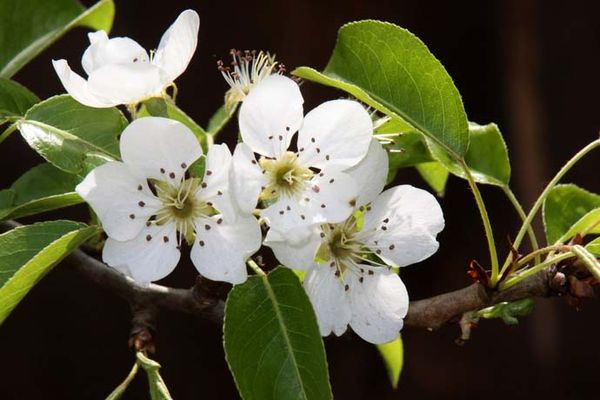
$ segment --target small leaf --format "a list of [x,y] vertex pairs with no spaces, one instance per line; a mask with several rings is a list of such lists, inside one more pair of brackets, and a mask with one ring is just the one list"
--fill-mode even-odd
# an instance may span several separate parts
[[0,3],[0,50],[0,77],[11,77],[27,63],[71,29],[77,26],[84,26],[94,30],[101,30],[110,31],[115,13],[113,0],[102,0],[86,10],[77,0],[3,0]]
[[36,95],[23,86],[16,82],[5,78],[0,78],[0,122],[7,117],[24,116],[28,109],[40,101]]
[[502,302],[476,312],[474,317],[488,319],[499,318],[509,325],[513,325],[518,324],[519,320],[517,319],[531,314],[535,306],[534,302],[531,298],[527,298],[512,302]]
[[286,400],[290,399],[317,400],[324,400],[332,398],[324,349],[314,313],[309,300],[296,275],[289,269],[279,267],[265,276],[252,276],[243,284],[235,286],[229,295],[225,308],[224,343],[226,358],[241,396],[245,400]]
[[361,101],[387,115],[405,122],[424,134],[431,141],[440,146],[454,158],[459,158],[466,153],[469,143],[467,120],[460,95],[450,77],[442,65],[419,39],[408,31],[398,26],[380,21],[367,20],[346,24],[339,30],[336,46],[327,66],[322,73],[307,67],[299,67],[291,73],[297,76],[346,91]]
[[206,145],[206,131],[189,116],[175,104],[171,101],[166,101],[162,99],[150,99],[149,101],[145,102],[138,113],[138,117],[151,116],[157,116],[166,117],[180,122],[189,128],[197,138],[204,149]]
[[600,207],[600,195],[589,192],[572,184],[566,185],[558,185],[551,190],[544,202],[543,209],[543,217],[547,240],[548,244],[553,244],[557,242],[566,240],[578,232],[577,230],[573,233],[573,226],[585,216],[593,210]]
[[443,197],[445,192],[446,185],[448,180],[449,174],[448,170],[440,163],[436,161],[431,162],[422,163],[415,166],[420,175],[437,194],[439,197]]
[[34,286],[57,264],[73,250],[99,231],[97,227],[71,221],[52,221],[19,227],[0,235],[0,325],[29,291]]
[[128,124],[127,120],[117,108],[95,108],[84,106],[66,94],[53,97],[34,106],[27,112],[24,119],[19,122],[19,128],[27,143],[48,161],[64,171],[82,176],[95,167],[107,161],[119,158],[119,149],[118,136]]
[[600,237],[599,237],[588,243],[585,247],[588,251],[598,257],[600,257]]
[[78,204],[84,201],[74,192],[75,186],[79,183],[79,179],[74,175],[69,174],[56,168],[50,164],[41,164],[31,169],[14,182],[10,189],[13,193],[12,200],[4,202],[0,201],[0,220],[18,218],[73,205]]
[[403,342],[400,336],[394,340],[388,343],[377,345],[377,348],[385,363],[388,374],[392,386],[395,390],[398,385],[399,378],[402,370],[404,358]]
[[146,372],[148,380],[151,400],[173,400],[168,389],[159,372],[160,364],[155,361],[148,358],[141,352],[137,352],[137,356],[138,362]]
[[595,234],[600,233],[600,208],[596,208],[586,214],[582,217],[561,236],[558,240],[560,242],[565,242],[573,237],[577,234],[580,234],[582,237],[588,234]]

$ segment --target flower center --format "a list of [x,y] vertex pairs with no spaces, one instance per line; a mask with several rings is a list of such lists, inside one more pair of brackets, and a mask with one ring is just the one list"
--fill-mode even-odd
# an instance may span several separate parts
[[262,192],[260,197],[264,200],[275,200],[282,196],[293,197],[297,197],[303,192],[305,184],[312,178],[313,172],[308,168],[302,166],[298,161],[297,156],[293,153],[288,151],[280,159],[271,159],[261,158],[260,165],[268,176],[269,182]]
[[273,73],[280,73],[284,71],[283,65],[277,63],[274,56],[264,52],[248,51],[240,51],[233,49],[230,52],[232,60],[230,66],[225,66],[221,60],[217,61],[218,68],[231,89],[227,91],[225,98],[225,102],[227,110],[232,110],[233,106],[244,99],[245,97],[255,85]]
[[355,217],[351,217],[343,223],[321,225],[323,241],[317,253],[317,259],[324,261],[332,260],[341,275],[347,270],[349,266],[362,262],[368,251],[361,242],[356,239],[357,229]]
[[201,183],[199,179],[195,178],[183,180],[178,186],[174,186],[167,182],[161,181],[154,182],[154,186],[158,197],[164,206],[157,212],[155,223],[159,225],[169,222],[174,222],[181,236],[189,242],[193,241],[194,225],[194,220],[200,217],[212,215],[215,211],[213,207],[205,202],[197,199],[195,196]]

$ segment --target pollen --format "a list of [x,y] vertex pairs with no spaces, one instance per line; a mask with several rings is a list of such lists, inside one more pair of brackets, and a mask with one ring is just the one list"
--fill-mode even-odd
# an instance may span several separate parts
[[268,184],[266,185],[261,194],[261,199],[266,200],[276,200],[281,196],[295,198],[299,198],[304,191],[306,185],[313,176],[313,172],[309,169],[304,167],[299,163],[296,155],[291,152],[287,152],[278,159],[270,159],[262,158],[259,163],[267,175],[269,180]]

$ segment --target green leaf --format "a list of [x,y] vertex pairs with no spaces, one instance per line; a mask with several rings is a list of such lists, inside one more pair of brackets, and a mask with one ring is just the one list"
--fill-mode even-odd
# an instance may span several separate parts
[[146,372],[148,380],[151,400],[172,400],[170,393],[159,372],[160,364],[155,361],[148,358],[141,352],[137,352],[137,356],[138,362]]
[[171,101],[166,101],[163,99],[150,99],[144,103],[138,113],[138,117],[151,116],[157,116],[166,117],[180,122],[189,128],[195,135],[202,146],[205,147],[206,143],[206,131],[189,116],[175,104]]
[[588,234],[596,234],[600,233],[600,207],[589,212],[582,217],[565,232],[558,240],[560,242],[565,242],[573,237],[577,234],[584,236]]
[[280,266],[265,276],[252,276],[243,284],[235,286],[230,293],[225,307],[224,336],[224,343],[226,358],[241,396],[245,400],[266,400],[311,399],[324,400],[332,398],[324,349],[314,313],[309,300],[296,275],[290,270]]
[[213,115],[209,120],[208,124],[207,129],[208,134],[215,136],[226,126],[235,112],[237,105],[237,103],[229,113],[225,105],[221,106]]
[[95,108],[84,106],[67,95],[59,95],[46,100],[34,106],[26,113],[25,118],[18,123],[22,135],[30,146],[48,161],[64,171],[82,176],[95,167],[107,161],[119,158],[119,149],[118,136],[128,124],[127,120],[117,108]]
[[585,247],[588,251],[598,257],[600,257],[600,237],[599,237],[588,243]]
[[439,162],[434,161],[432,162],[422,163],[415,166],[420,175],[431,188],[436,192],[439,197],[443,197],[445,193],[445,190],[449,174],[448,170]]
[[79,179],[75,176],[64,172],[49,164],[41,164],[31,169],[14,182],[9,190],[14,193],[10,202],[4,202],[0,201],[0,220],[18,218],[73,205],[78,204],[84,201],[74,192],[75,186],[79,183]]
[[593,210],[600,207],[600,195],[589,192],[572,184],[566,185],[558,185],[551,190],[544,202],[543,209],[543,217],[547,240],[548,244],[553,244],[559,241],[563,241],[569,238],[578,232],[577,230],[571,234],[573,226],[585,216]]
[[460,158],[466,153],[469,143],[467,119],[460,95],[450,77],[442,65],[419,39],[407,30],[393,24],[377,21],[367,20],[347,24],[340,28],[335,49],[323,73],[307,67],[299,67],[291,73],[297,76],[346,91],[361,101],[389,116],[402,120],[426,135],[429,140],[441,147],[455,158]]
[[400,336],[398,338],[388,343],[376,345],[379,352],[384,360],[390,381],[393,388],[396,389],[398,385],[399,378],[402,370],[404,358],[403,342]]
[[40,101],[38,97],[28,89],[16,82],[5,78],[0,78],[0,122],[7,117],[23,116],[29,108]]
[[37,284],[50,270],[66,256],[93,235],[100,230],[96,227],[70,221],[52,221],[19,227],[0,235],[0,324],[2,324],[8,315],[25,296],[33,286]]
[[0,5],[0,66],[0,77],[11,77],[26,64],[63,35],[69,30],[77,26],[84,26],[94,30],[101,30],[110,31],[115,13],[113,0],[102,0],[87,10],[76,0],[1,0]]

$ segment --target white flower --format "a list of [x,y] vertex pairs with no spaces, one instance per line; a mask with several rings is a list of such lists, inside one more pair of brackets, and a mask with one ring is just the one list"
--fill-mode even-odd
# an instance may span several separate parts
[[231,172],[232,156],[226,145],[213,145],[207,154],[203,179],[187,177],[186,173],[189,166],[202,156],[202,149],[192,132],[180,122],[158,117],[147,117],[133,121],[121,134],[120,149],[123,162],[109,162],[94,169],[75,190],[89,203],[98,216],[108,237],[103,252],[103,261],[142,282],[156,281],[168,275],[176,266],[180,257],[180,245],[183,239],[192,245],[191,258],[198,271],[209,279],[240,283],[247,279],[246,259],[260,247],[262,238],[258,221],[251,215],[240,213],[232,200],[229,184]]
[[[243,181],[248,174],[256,179],[257,173],[263,173],[260,198],[268,207],[260,212],[270,226],[282,232],[286,232],[297,226],[306,226],[318,223],[343,221],[352,212],[358,192],[354,180],[344,172],[362,160],[366,154],[372,137],[372,124],[369,114],[358,102],[347,100],[336,100],[323,103],[303,117],[303,100],[298,85],[289,78],[276,74],[266,78],[252,89],[242,104],[239,115],[239,126],[242,139],[250,151],[262,155],[258,164],[253,156],[246,159],[245,167],[236,168]],[[288,151],[293,137],[298,130],[297,152]]]
[[364,340],[374,343],[386,343],[396,338],[403,325],[403,320],[408,310],[409,298],[405,287],[399,276],[387,266],[402,267],[424,260],[438,250],[436,235],[443,229],[444,223],[442,212],[437,200],[427,192],[408,185],[399,186],[389,189],[377,196],[377,188],[383,188],[388,167],[378,168],[387,163],[387,157],[380,144],[374,141],[365,160],[350,173],[359,180],[362,175],[367,195],[362,197],[363,204],[344,223],[315,226],[310,231],[297,229],[293,235],[284,235],[275,230],[270,230],[265,241],[273,250],[278,260],[288,267],[307,271],[304,282],[304,286],[313,305],[322,335],[327,336],[332,332],[339,336],[345,332],[348,324]]
[[282,72],[284,69],[283,65],[279,64],[275,61],[275,56],[263,51],[258,52],[245,50],[244,52],[233,49],[230,52],[232,59],[231,66],[225,66],[221,59],[217,63],[220,72],[230,87],[225,96],[225,105],[228,111],[232,112],[236,104],[242,101],[247,95],[253,87],[272,74]]
[[93,107],[109,107],[122,104],[135,104],[148,98],[163,95],[164,90],[186,69],[196,48],[199,25],[199,16],[194,10],[185,10],[163,35],[155,53],[151,51],[149,56],[146,50],[135,41],[126,37],[108,38],[105,31],[97,31],[88,35],[91,43],[84,53],[82,59],[82,66],[88,76],[87,80],[71,70],[66,60],[53,60],[53,66],[67,92],[80,103]]

